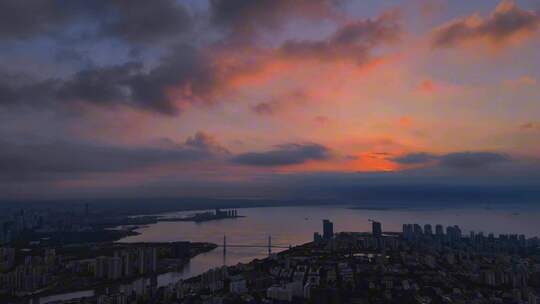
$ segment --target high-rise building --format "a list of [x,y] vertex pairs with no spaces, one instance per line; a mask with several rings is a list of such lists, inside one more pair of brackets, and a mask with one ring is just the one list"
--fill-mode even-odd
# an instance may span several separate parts
[[157,248],[153,247],[147,249],[148,255],[148,259],[149,271],[153,273],[155,273],[157,270]]
[[94,274],[96,278],[104,278],[107,276],[108,270],[108,258],[104,256],[101,256],[96,258],[95,263]]
[[423,234],[422,227],[418,224],[414,224],[413,227],[413,231],[415,236],[419,236]]
[[122,267],[122,275],[126,277],[128,277],[132,275],[133,268],[131,259],[131,255],[129,251],[123,251],[118,255],[121,259]]
[[139,274],[145,274],[146,270],[145,255],[145,249],[143,248],[138,248],[137,253],[137,266]]
[[436,226],[436,235],[439,236],[443,236],[444,234],[444,230],[442,225],[438,224]]
[[118,279],[122,277],[122,261],[120,257],[111,257],[113,258],[108,258],[108,276],[107,274],[108,279],[114,280]]
[[380,222],[374,221],[372,223],[372,232],[373,236],[378,237],[382,236],[382,224]]
[[334,234],[333,229],[333,224],[330,220],[326,219],[324,220],[323,221],[323,238],[326,240],[332,239]]
[[403,224],[403,235],[404,239],[408,240],[412,240],[413,236],[413,229],[411,224]]
[[425,224],[424,227],[424,234],[430,236],[433,234],[432,228],[431,224]]
[[459,227],[460,226],[454,225],[456,226],[448,226],[447,229],[446,233],[447,235],[446,237],[449,242],[456,242],[461,240],[461,231]]

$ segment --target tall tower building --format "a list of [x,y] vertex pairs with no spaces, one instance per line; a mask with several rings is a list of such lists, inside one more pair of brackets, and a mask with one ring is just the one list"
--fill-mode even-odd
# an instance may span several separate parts
[[424,227],[424,234],[430,236],[433,234],[432,227],[430,224],[425,224]]
[[443,236],[444,234],[444,230],[442,225],[438,224],[437,226],[436,224],[436,235],[439,236]]
[[332,239],[334,234],[333,229],[333,224],[330,220],[326,219],[324,220],[323,221],[323,239],[327,240]]
[[374,221],[372,223],[372,232],[373,236],[378,237],[382,236],[382,224],[380,222]]

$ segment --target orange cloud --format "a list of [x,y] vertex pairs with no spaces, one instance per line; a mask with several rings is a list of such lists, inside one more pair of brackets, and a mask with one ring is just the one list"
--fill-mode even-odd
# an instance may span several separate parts
[[420,5],[420,11],[423,17],[431,17],[440,13],[446,10],[448,5],[448,3],[444,0],[424,0]]
[[375,152],[365,152],[358,155],[358,160],[354,161],[353,164],[356,171],[364,171],[368,172],[373,171],[395,171],[401,168],[399,165],[393,162],[388,159],[389,154],[385,153]]
[[399,170],[402,166],[388,159],[389,154],[382,152],[362,152],[360,153],[356,153],[347,157],[323,161],[311,161],[298,165],[280,168],[280,171],[285,172],[378,172],[382,171],[386,172]]
[[408,117],[404,116],[399,118],[399,125],[402,127],[407,127],[411,126],[412,122],[412,119]]
[[423,93],[432,93],[436,91],[437,90],[437,86],[435,84],[432,80],[427,79],[425,80],[424,80],[417,86],[417,90]]
[[531,122],[527,122],[520,125],[519,128],[522,130],[540,130],[540,123]]
[[513,79],[504,81],[504,84],[513,88],[518,88],[530,86],[534,86],[537,84],[537,80],[535,78],[528,76],[523,76],[517,79]]
[[479,41],[487,42],[496,47],[503,47],[513,42],[518,42],[531,37],[535,34],[540,27],[540,17],[536,12],[521,9],[516,5],[514,1],[507,0],[503,0],[495,9],[493,13],[489,16],[484,18],[476,14],[462,19],[455,20],[436,29],[432,35],[432,46],[435,48],[444,48],[453,47],[465,43]]
[[[294,73],[297,80],[299,76],[322,77],[323,75],[307,75],[310,71],[305,67],[315,67],[319,69],[330,66],[337,68],[354,66],[359,70],[364,70],[372,68],[380,64],[383,59],[372,56],[372,51],[378,47],[398,40],[401,33],[398,14],[394,11],[387,12],[376,18],[352,21],[340,27],[329,37],[317,40],[288,40],[275,47],[260,47],[243,45],[239,47],[226,46],[207,51],[207,56],[210,60],[215,80],[211,91],[218,97],[232,93],[242,89],[257,86],[269,87],[286,81]],[[324,75],[327,79],[332,75]],[[218,99],[214,95],[212,99]]]
[[326,124],[330,122],[330,118],[326,116],[322,115],[321,115],[314,117],[314,121],[319,124]]

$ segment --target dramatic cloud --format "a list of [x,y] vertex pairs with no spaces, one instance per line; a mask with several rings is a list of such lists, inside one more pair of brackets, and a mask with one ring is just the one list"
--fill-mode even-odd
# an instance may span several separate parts
[[444,155],[440,157],[440,164],[444,166],[455,168],[471,169],[484,167],[492,164],[509,161],[510,157],[504,154],[488,152],[457,152]]
[[72,141],[63,141],[40,143],[26,143],[0,142],[3,147],[0,152],[0,179],[34,179],[42,177],[46,178],[56,175],[64,175],[68,177],[74,177],[79,174],[125,172],[131,170],[166,164],[172,164],[207,160],[227,155],[228,151],[221,146],[210,136],[199,131],[195,136],[188,138],[184,144],[175,143],[168,141],[166,145],[142,146],[133,147]]
[[[275,48],[247,48],[238,56],[239,48],[230,46],[211,50],[204,46],[197,46],[187,43],[180,43],[173,47],[167,47],[153,64],[149,64],[142,59],[133,60],[112,65],[91,65],[65,77],[52,77],[43,81],[33,82],[27,79],[15,83],[0,76],[0,106],[20,106],[53,109],[58,112],[78,103],[109,107],[124,106],[169,115],[176,115],[187,106],[194,104],[211,104],[225,100],[243,87],[242,80],[264,73],[265,69],[280,61],[295,62],[299,60],[335,61],[350,60],[362,65],[370,59],[371,50],[382,43],[397,39],[400,30],[394,13],[387,13],[377,18],[351,22],[341,27],[329,38],[310,41],[302,41],[290,40]],[[132,40],[137,39],[148,41],[145,35],[168,35],[168,30],[155,25],[150,17],[148,26],[143,22],[139,31],[137,21],[125,20],[135,28],[133,38],[129,32],[115,34]],[[305,98],[304,93],[292,92],[255,106],[252,111],[259,114],[271,114],[284,103]],[[124,23],[123,18],[143,18],[145,5],[137,2],[135,6],[121,11],[126,15],[114,14],[109,19]],[[179,14],[184,14],[168,6],[176,5],[169,1],[160,1],[157,10],[169,10]],[[116,28],[108,23],[99,23],[110,31]],[[124,26],[118,26],[117,31],[130,31]],[[98,10],[107,4],[96,5]],[[330,5],[323,1],[317,5]],[[179,26],[173,23],[170,30]],[[117,7],[123,4],[114,2]]]
[[332,120],[328,117],[323,115],[319,115],[315,117],[314,116],[314,121],[319,124],[323,125],[328,123]]
[[519,126],[519,129],[524,130],[540,130],[540,123],[531,122],[527,122],[522,124]]
[[509,161],[511,160],[509,156],[505,154],[490,152],[457,152],[440,155],[438,155],[427,153],[412,153],[392,158],[390,160],[397,163],[406,165],[427,164],[435,161],[440,166],[459,169],[472,169],[485,167],[497,163]]
[[181,33],[185,32],[191,28],[193,20],[189,12],[184,6],[180,5],[174,0],[155,0],[151,1],[139,0],[126,2],[120,0],[118,1],[111,1],[108,8],[108,12],[110,17],[103,22],[100,29],[101,34],[105,36],[116,37],[130,41],[141,42],[150,42],[167,38],[174,37]]
[[529,76],[522,76],[520,77],[516,79],[514,79],[506,80],[502,83],[513,88],[517,89],[525,87],[532,87],[537,85],[537,79],[533,77]]
[[437,86],[435,84],[432,80],[426,79],[427,80],[423,80],[417,87],[417,90],[422,93],[432,93],[436,91],[437,90]]
[[354,60],[358,63],[364,63],[368,57],[372,49],[382,43],[389,42],[397,40],[401,31],[398,22],[397,24],[398,17],[396,12],[388,12],[375,19],[361,20],[349,23],[338,29],[332,36],[325,40],[316,41],[302,40],[291,40],[284,43],[280,51],[283,56],[298,59],[317,59],[323,61],[329,61],[350,59]]
[[275,112],[275,105],[269,102],[261,102],[252,107],[253,112],[260,115],[273,115]]
[[432,161],[437,159],[438,157],[435,155],[428,153],[409,153],[411,154],[407,154],[400,156],[392,158],[390,159],[393,161],[400,164],[404,164],[408,165],[413,164],[424,164]]
[[467,18],[454,21],[439,28],[434,31],[432,45],[437,48],[452,47],[462,42],[480,38],[484,38],[496,44],[500,44],[505,42],[511,38],[523,34],[530,34],[538,30],[540,23],[540,17],[536,12],[524,10],[518,7],[513,1],[507,0],[503,0],[491,15],[485,18],[474,15]]
[[169,115],[177,114],[185,104],[212,102],[212,94],[219,85],[218,78],[221,74],[196,50],[187,46],[176,47],[169,55],[163,57],[156,67],[147,71],[142,62],[130,62],[114,66],[98,67],[82,70],[64,80],[60,79],[51,79],[41,82],[18,84],[9,83],[4,77],[0,77],[0,105],[13,105],[22,104],[26,106],[45,107],[62,102],[66,105],[75,102],[80,102],[102,106],[127,106]]
[[7,0],[0,2],[0,38],[23,39],[31,37],[38,34],[50,33],[74,18],[78,15],[76,11],[67,11],[59,8],[60,1],[47,1],[33,0],[27,1]]
[[234,39],[251,39],[254,34],[260,29],[267,30],[274,30],[280,28],[293,17],[306,18],[320,21],[320,19],[334,17],[338,15],[337,6],[340,1],[334,0],[231,0],[210,0],[212,15],[212,22],[219,27],[224,27],[229,30]]
[[259,103],[253,106],[251,109],[256,114],[264,116],[265,115],[273,115],[280,111],[286,110],[287,106],[294,105],[299,105],[303,104],[310,99],[308,92],[301,90],[291,90],[279,95],[271,97],[268,101]]
[[27,1],[7,0],[0,2],[0,39],[27,39],[42,35],[57,36],[68,33],[71,28],[75,26],[87,29],[90,35],[96,37],[103,36],[138,42],[149,42],[159,40],[165,37],[173,37],[189,29],[192,23],[192,17],[186,8],[173,0],[158,0],[149,2],[142,0],[131,1],[127,2],[119,0],[102,0],[88,1],[82,0],[60,1],[51,1],[31,0]]
[[212,151],[215,153],[229,154],[230,152],[217,141],[216,138],[204,132],[200,131],[193,136],[191,136],[186,140],[185,145],[197,149],[204,151]]
[[330,158],[331,154],[329,149],[321,145],[310,143],[308,144],[286,144],[277,146],[276,149],[264,152],[254,152],[246,153],[235,156],[232,160],[233,163],[244,165],[267,167],[292,165],[301,164],[310,160],[325,160]]

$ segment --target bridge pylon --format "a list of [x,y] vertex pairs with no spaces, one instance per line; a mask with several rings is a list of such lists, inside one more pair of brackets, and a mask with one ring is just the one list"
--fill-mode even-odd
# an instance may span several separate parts
[[226,235],[224,235],[223,240],[223,253],[225,256],[227,249],[227,244]]

